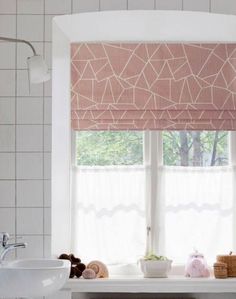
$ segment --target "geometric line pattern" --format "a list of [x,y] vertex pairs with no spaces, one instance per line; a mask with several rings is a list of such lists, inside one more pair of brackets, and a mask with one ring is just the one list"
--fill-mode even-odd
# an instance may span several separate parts
[[77,43],[71,44],[71,116],[72,128],[76,130],[202,130],[236,130],[236,44],[197,44],[181,43],[176,44],[162,43],[103,43]]

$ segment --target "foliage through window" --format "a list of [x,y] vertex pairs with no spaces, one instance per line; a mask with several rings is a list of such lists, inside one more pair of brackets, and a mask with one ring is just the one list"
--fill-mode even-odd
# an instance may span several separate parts
[[175,166],[221,166],[228,165],[228,133],[224,131],[164,131],[163,134],[163,155],[164,165]]
[[76,162],[78,166],[98,166],[121,165],[143,165],[143,133],[138,131],[85,131],[76,133]]

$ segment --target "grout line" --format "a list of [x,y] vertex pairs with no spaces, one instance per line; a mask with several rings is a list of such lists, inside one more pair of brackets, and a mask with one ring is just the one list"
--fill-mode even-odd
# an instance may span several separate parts
[[[3,126],[16,126],[14,125],[23,126],[41,126],[44,124],[36,123],[33,124],[29,123],[13,123],[15,124],[11,123],[2,123],[1,122],[0,127]],[[53,126],[52,125],[51,123],[45,123],[45,125],[49,126]]]
[[11,178],[0,178],[0,182],[3,181],[14,181],[12,182],[17,181],[51,181],[51,179],[34,178],[13,178],[15,179]]
[[[45,107],[45,84],[43,84],[43,124],[42,128],[43,132],[43,157],[42,161],[43,165],[42,166],[43,174],[43,178],[44,178],[45,169],[44,168],[44,142],[45,138],[44,133],[44,121],[45,117],[44,113]],[[45,242],[44,238],[45,232],[45,209],[44,211],[45,203],[45,195],[44,197],[45,191],[45,184],[43,179],[43,252],[42,253],[44,258],[45,256]],[[45,46],[45,35],[46,37],[45,24],[46,20],[45,15],[45,0],[43,0],[44,11],[43,28],[43,41],[44,39],[43,46],[43,52],[44,56],[46,54],[45,51],[46,47]]]
[[0,154],[10,154],[14,153],[19,154],[42,154],[44,153],[51,154],[51,151],[43,151],[45,150],[39,151],[31,151],[33,150],[29,151],[19,151],[15,150],[13,151],[0,151]]
[[[42,206],[17,206],[18,209],[43,209],[44,207]],[[10,206],[1,206],[0,208],[9,209],[14,209],[14,207]],[[49,206],[47,206],[44,208],[48,209],[52,208]]]
[[[17,156],[16,152],[17,148],[17,120],[17,89],[18,85],[17,78],[17,67],[18,61],[17,56],[18,48],[18,44],[16,41],[15,46],[15,242],[17,242],[17,183],[16,179],[17,175]],[[18,9],[18,0],[16,0],[16,39],[18,35],[18,25],[17,27],[18,19],[18,15],[17,17]],[[15,250],[15,256],[17,259],[17,250]]]

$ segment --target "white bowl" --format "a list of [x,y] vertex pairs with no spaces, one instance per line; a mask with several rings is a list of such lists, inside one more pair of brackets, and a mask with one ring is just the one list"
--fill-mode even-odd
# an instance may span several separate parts
[[145,278],[164,278],[168,277],[168,273],[170,272],[171,268],[172,261],[171,260],[157,261],[148,260],[140,259],[141,269],[143,273]]

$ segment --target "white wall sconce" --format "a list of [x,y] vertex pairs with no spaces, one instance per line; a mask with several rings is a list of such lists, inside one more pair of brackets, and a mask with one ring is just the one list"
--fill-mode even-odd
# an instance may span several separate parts
[[27,58],[29,81],[32,84],[37,84],[45,82],[49,80],[50,80],[50,74],[48,70],[48,67],[45,61],[42,56],[37,54],[35,49],[31,43],[25,40],[5,37],[0,37],[0,41],[1,40],[9,42],[18,42],[27,44],[32,50],[33,52],[33,56]]

